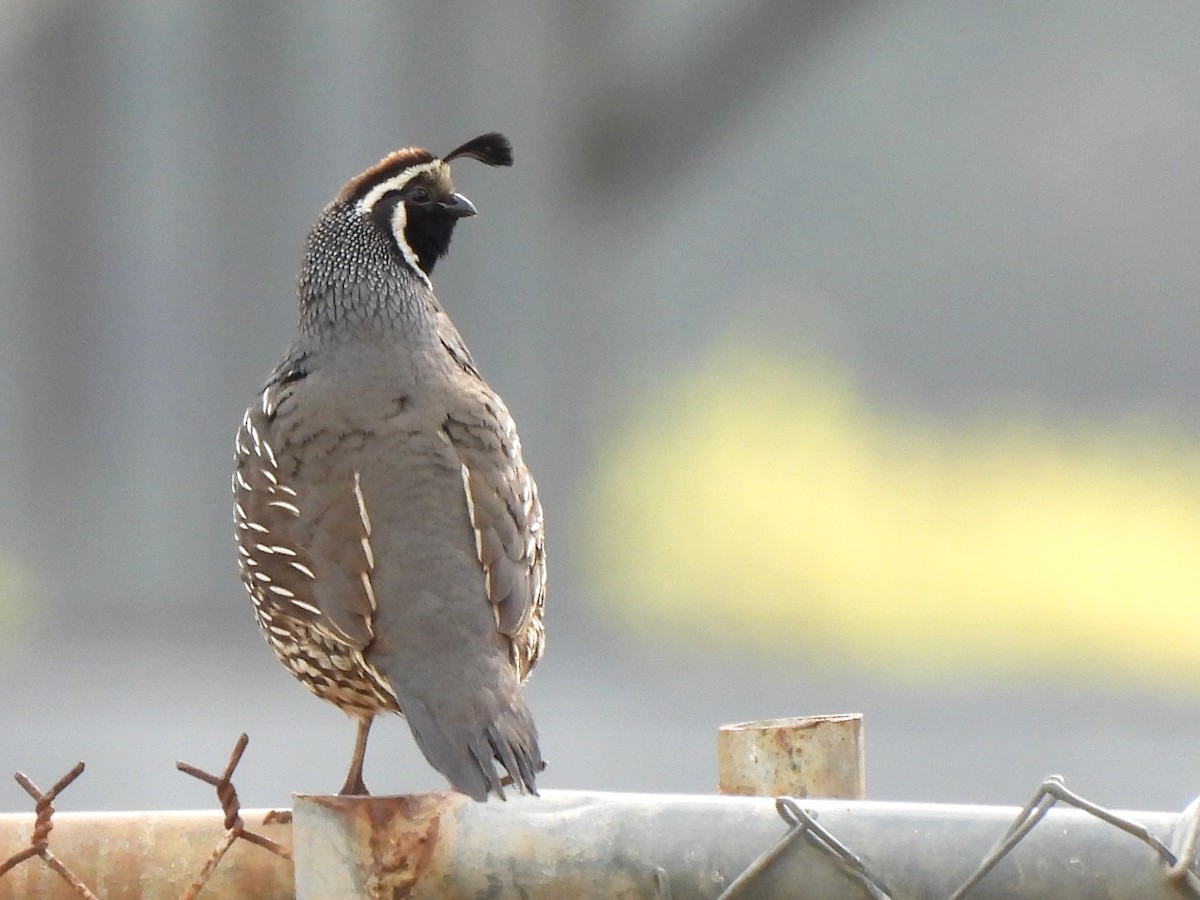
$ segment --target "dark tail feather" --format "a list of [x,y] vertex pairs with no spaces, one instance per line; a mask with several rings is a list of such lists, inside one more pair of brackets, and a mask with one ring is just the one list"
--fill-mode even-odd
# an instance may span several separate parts
[[519,791],[537,795],[536,776],[544,767],[536,741],[536,729],[531,734],[533,742],[532,751],[523,743],[515,743],[505,740],[497,731],[494,725],[488,728],[489,740],[495,758],[500,760],[509,774],[510,781],[518,786]]
[[500,762],[518,791],[536,795],[536,774],[543,766],[537,741],[536,728],[525,706],[496,710],[489,716],[481,710],[480,722],[462,722],[446,714],[436,715],[417,697],[399,696],[400,705],[408,721],[416,742],[431,765],[445,776],[454,788],[478,801],[486,801],[489,792],[505,799],[502,781],[494,763]]

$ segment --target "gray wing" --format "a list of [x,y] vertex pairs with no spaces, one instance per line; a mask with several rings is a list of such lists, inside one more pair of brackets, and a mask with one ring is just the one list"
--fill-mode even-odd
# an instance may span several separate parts
[[524,679],[542,655],[545,640],[543,620],[546,585],[543,515],[535,483],[524,462],[514,421],[501,400],[480,380],[476,389],[448,407],[443,429],[461,464],[465,494],[479,560],[485,571],[488,598],[493,606],[498,630],[510,640],[511,660],[519,678]]
[[346,436],[308,426],[290,409],[295,383],[272,381],[245,415],[236,437],[236,462],[233,484],[240,571],[267,637],[284,637],[288,619],[303,623],[352,651],[362,651],[372,639],[372,622],[375,606],[370,584],[369,524],[355,482],[348,478],[317,478],[308,469],[318,468]]

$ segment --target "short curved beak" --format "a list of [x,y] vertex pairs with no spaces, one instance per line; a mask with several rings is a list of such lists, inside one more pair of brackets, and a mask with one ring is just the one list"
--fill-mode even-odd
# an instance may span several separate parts
[[448,197],[443,200],[439,204],[443,211],[455,218],[465,217],[469,217],[477,215],[477,210],[473,203],[467,198],[461,194],[457,193],[451,193]]

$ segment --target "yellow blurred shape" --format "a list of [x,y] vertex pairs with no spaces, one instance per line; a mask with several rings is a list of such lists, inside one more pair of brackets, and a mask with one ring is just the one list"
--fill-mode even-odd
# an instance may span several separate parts
[[909,678],[939,677],[952,672],[1052,674],[1088,678],[1102,674],[1194,693],[1200,643],[1200,446],[1157,427],[1153,434],[1130,423],[1069,429],[1013,420],[963,428],[878,412],[835,370],[727,348],[646,401],[603,454],[592,502],[589,555],[603,594],[631,619],[655,631],[683,631],[829,662],[849,658],[855,666]]

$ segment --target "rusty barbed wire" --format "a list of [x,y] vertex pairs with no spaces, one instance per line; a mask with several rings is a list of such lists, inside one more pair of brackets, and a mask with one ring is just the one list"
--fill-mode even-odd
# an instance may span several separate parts
[[1067,789],[1062,776],[1054,775],[1043,781],[1031,799],[1021,810],[1011,826],[990,850],[966,882],[951,894],[949,900],[959,900],[1020,843],[1058,802],[1063,802],[1093,816],[1134,837],[1151,848],[1165,865],[1167,879],[1185,886],[1193,896],[1200,896],[1200,874],[1192,867],[1200,824],[1200,798],[1192,803],[1184,813],[1186,825],[1182,832],[1175,853],[1144,826],[1104,808]]
[[78,895],[86,900],[98,900],[97,896],[49,849],[49,836],[53,827],[54,801],[61,792],[81,775],[86,765],[81,760],[44,794],[23,772],[14,772],[14,778],[35,802],[35,821],[30,840],[30,846],[13,854],[0,865],[0,878],[21,863],[34,857],[38,857],[67,883]]
[[292,824],[292,810],[288,809],[282,810],[270,810],[264,816],[261,825],[279,824]]
[[[177,761],[176,768],[180,771],[213,786],[216,790],[224,816],[225,834],[214,848],[213,852],[197,878],[181,896],[181,900],[194,900],[220,863],[226,852],[239,839],[255,844],[287,860],[292,861],[292,854],[290,849],[262,835],[246,830],[241,814],[240,802],[232,780],[232,776],[249,742],[248,736],[243,732],[236,742],[223,773],[219,777],[182,761]],[[265,815],[263,825],[275,820],[275,810]]]

